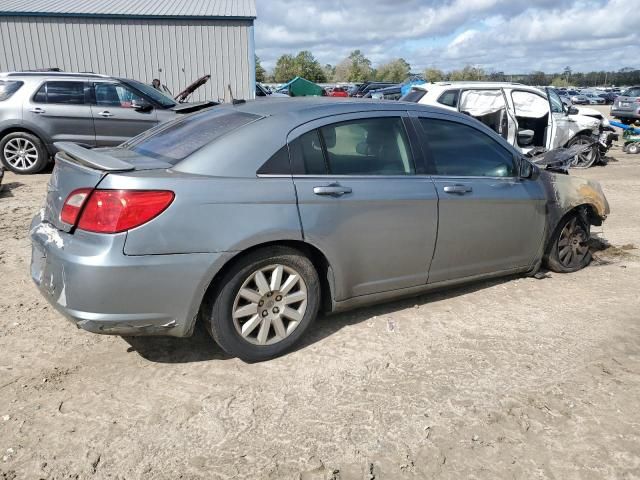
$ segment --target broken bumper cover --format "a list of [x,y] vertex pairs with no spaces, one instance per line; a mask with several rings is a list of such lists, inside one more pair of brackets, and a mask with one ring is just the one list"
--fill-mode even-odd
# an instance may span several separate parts
[[128,256],[123,253],[126,234],[102,235],[78,231],[72,235],[58,230],[37,217],[32,221],[31,230],[32,247],[31,276],[45,298],[61,313],[78,327],[94,333],[121,335],[150,335],[187,336],[191,334],[203,295],[211,278],[227,254],[200,253],[192,254]]

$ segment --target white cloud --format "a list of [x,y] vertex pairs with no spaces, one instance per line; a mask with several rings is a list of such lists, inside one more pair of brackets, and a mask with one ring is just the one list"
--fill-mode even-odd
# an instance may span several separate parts
[[360,49],[376,64],[401,56],[408,60],[416,72],[430,65],[449,70],[471,63],[492,69],[515,73],[541,69],[547,71],[560,70],[567,64],[577,70],[617,69],[628,66],[640,67],[640,61],[636,60],[640,36],[637,32],[640,24],[640,8],[635,0],[397,0],[344,1],[328,0],[321,2],[310,0],[258,0],[258,18],[256,22],[256,49],[265,66],[271,68],[281,54],[309,50],[323,63],[337,63],[354,49]]

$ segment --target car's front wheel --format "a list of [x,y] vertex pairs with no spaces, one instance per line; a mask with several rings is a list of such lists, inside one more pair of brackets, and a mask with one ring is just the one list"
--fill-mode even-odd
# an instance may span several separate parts
[[571,164],[571,167],[576,168],[589,168],[599,159],[599,147],[588,135],[578,135],[568,143],[569,147],[576,145],[584,145],[586,149],[588,145],[592,146],[582,153],[576,155]]
[[249,362],[266,360],[283,354],[297,342],[316,317],[320,303],[320,287],[318,275],[311,261],[297,250],[286,247],[270,247],[253,252],[242,258],[223,276],[209,307],[205,312],[205,321],[213,338],[225,352]]
[[45,147],[40,139],[36,136],[30,133],[24,132],[14,132],[5,136],[0,142],[0,158],[5,166],[10,170],[19,174],[30,174],[37,173],[44,169],[47,165],[49,156]]
[[577,271],[587,266],[590,262],[592,257],[589,246],[590,234],[590,225],[577,213],[572,213],[564,218],[557,227],[552,238],[552,242],[546,259],[547,267],[554,272],[563,273],[569,273]]

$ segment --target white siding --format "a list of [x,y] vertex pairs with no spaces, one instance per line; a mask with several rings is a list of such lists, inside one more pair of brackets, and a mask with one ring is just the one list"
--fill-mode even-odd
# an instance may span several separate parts
[[251,69],[253,53],[250,43],[252,21],[238,20],[122,19],[108,18],[5,16],[0,18],[0,71],[17,71],[56,67],[69,72],[92,72],[135,79],[149,84],[153,78],[158,78],[176,95],[190,83],[203,75],[210,74],[212,80],[195,92],[191,100],[230,100],[228,85],[230,85],[235,98],[252,98],[251,86],[253,81]]

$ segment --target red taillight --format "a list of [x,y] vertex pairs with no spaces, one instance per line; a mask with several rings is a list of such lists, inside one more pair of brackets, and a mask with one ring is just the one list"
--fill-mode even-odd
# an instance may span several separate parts
[[75,226],[84,203],[92,190],[91,188],[83,188],[72,191],[68,196],[64,203],[60,216],[61,221],[70,225]]
[[101,233],[119,233],[140,226],[158,216],[170,205],[174,198],[174,193],[170,191],[130,190],[94,190],[85,201],[76,227],[86,231]]

